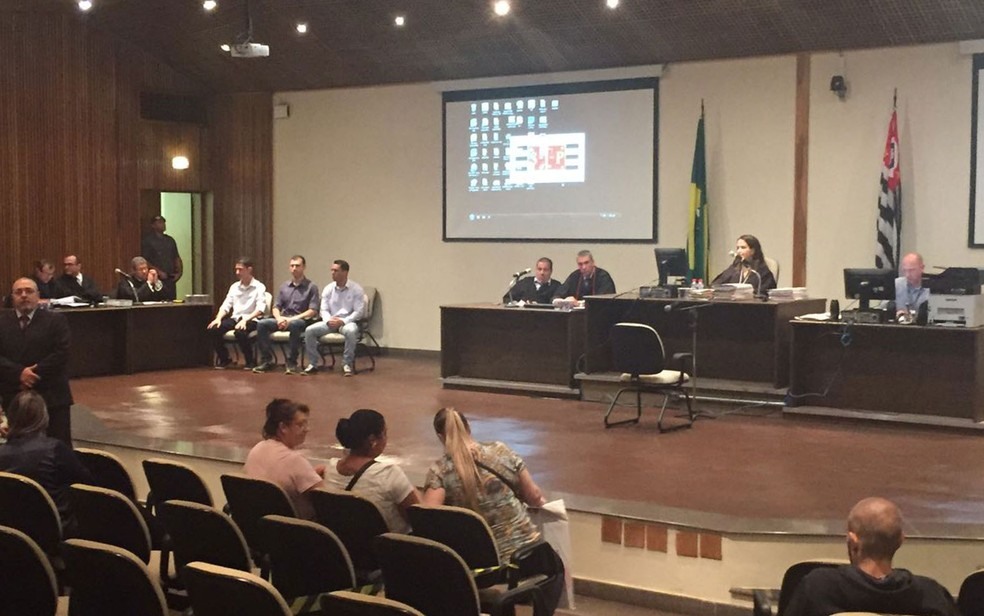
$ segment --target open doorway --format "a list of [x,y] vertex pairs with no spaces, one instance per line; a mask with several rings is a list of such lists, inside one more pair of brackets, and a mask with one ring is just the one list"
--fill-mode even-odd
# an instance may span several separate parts
[[150,231],[151,220],[158,214],[166,219],[166,233],[174,238],[183,265],[181,278],[176,282],[176,298],[182,299],[191,294],[202,294],[211,286],[205,275],[208,258],[206,252],[211,245],[206,231],[207,225],[206,203],[211,201],[203,193],[173,192],[146,190],[141,192],[141,237]]

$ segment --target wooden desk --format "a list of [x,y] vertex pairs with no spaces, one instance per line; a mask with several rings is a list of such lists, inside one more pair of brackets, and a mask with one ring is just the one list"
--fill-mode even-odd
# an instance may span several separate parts
[[820,393],[830,386],[826,397],[812,396],[800,399],[798,404],[891,413],[968,419],[979,423],[984,417],[984,328],[956,328],[857,324],[846,326],[840,323],[794,322],[792,326],[792,364],[790,392],[794,394]]
[[73,378],[203,366],[210,364],[211,350],[204,329],[212,317],[215,308],[210,304],[164,304],[127,307],[109,307],[58,309],[66,316],[72,336],[68,375]]
[[442,377],[463,377],[508,382],[549,384],[573,387],[577,361],[583,352],[585,315],[583,310],[566,312],[550,309],[508,308],[487,304],[441,306],[441,341]]
[[[591,296],[587,298],[587,352],[586,373],[610,371],[611,367],[611,349],[608,340],[612,326],[619,322],[636,322],[650,325],[658,331],[668,354],[692,352],[691,320],[696,312],[698,327],[697,353],[698,377],[767,383],[779,388],[788,384],[790,320],[797,315],[825,311],[825,299],[812,299],[783,302],[771,301],[721,301],[699,302],[687,300],[639,298],[637,294]],[[700,303],[705,306],[693,311],[682,311],[678,309]]]

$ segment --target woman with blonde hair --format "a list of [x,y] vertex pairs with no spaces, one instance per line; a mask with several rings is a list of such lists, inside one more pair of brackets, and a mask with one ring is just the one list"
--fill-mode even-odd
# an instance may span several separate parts
[[471,509],[483,517],[492,529],[501,562],[509,562],[515,554],[539,543],[538,554],[521,562],[520,571],[525,576],[539,573],[556,574],[555,584],[546,590],[544,597],[548,615],[555,610],[564,585],[563,564],[551,547],[542,541],[541,534],[528,516],[527,507],[541,507],[546,501],[521,458],[502,442],[479,443],[473,439],[467,419],[452,407],[439,409],[433,423],[438,438],[444,443],[446,454],[430,466],[427,474],[422,502],[430,506],[447,504]]

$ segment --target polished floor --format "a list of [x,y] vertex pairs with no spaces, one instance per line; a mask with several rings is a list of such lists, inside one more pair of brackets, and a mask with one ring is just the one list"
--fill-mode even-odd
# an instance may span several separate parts
[[848,508],[862,497],[877,494],[896,500],[905,512],[909,536],[984,537],[984,436],[924,428],[784,419],[778,409],[715,410],[722,416],[698,421],[691,429],[662,435],[656,429],[656,410],[645,413],[641,425],[602,429],[603,406],[593,403],[441,389],[438,360],[387,356],[380,359],[376,370],[345,379],[340,373],[324,372],[307,378],[275,372],[259,375],[237,370],[196,369],[76,380],[72,384],[77,404],[73,417],[76,440],[117,444],[239,461],[260,437],[264,406],[273,397],[289,397],[312,406],[307,454],[324,460],[340,453],[333,430],[337,419],[360,407],[376,408],[387,417],[389,438],[387,453],[404,464],[411,479],[422,484],[429,464],[442,452],[430,424],[434,411],[451,404],[469,416],[476,439],[505,441],[521,454],[544,491],[565,497],[569,508],[733,532],[840,534]]

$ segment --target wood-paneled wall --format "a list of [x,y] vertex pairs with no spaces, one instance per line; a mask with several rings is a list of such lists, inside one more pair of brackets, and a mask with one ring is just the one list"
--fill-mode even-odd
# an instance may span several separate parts
[[[212,193],[215,261],[220,270],[211,276],[222,290],[231,280],[230,253],[252,252],[260,271],[268,271],[272,240],[272,98],[270,94],[227,95],[212,99],[205,88],[140,50],[86,27],[74,13],[42,12],[0,12],[0,294],[5,294],[12,279],[31,272],[33,261],[46,256],[58,263],[65,253],[79,254],[84,270],[95,278],[104,291],[115,288],[114,267],[124,267],[139,250],[141,233],[140,196],[142,189]],[[140,91],[199,94],[207,98],[210,112],[210,126],[140,120]],[[192,166],[186,171],[173,171],[169,160],[178,153],[188,156]]]
[[251,257],[255,264],[253,274],[275,294],[277,283],[273,275],[283,278],[283,272],[272,272],[272,95],[268,93],[252,93],[210,97],[208,109],[208,183],[214,197],[214,291],[212,295],[219,300],[234,279],[234,261],[241,256]]

